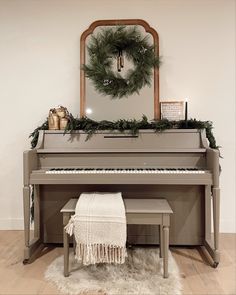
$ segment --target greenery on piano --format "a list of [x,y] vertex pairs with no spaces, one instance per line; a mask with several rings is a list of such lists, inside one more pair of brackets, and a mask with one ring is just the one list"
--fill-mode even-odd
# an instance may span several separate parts
[[[68,123],[64,133],[71,132],[75,130],[81,130],[88,133],[87,140],[95,133],[100,130],[106,130],[113,131],[117,130],[121,132],[129,131],[133,135],[138,134],[139,130],[144,129],[151,129],[156,132],[160,132],[164,130],[171,129],[205,129],[209,144],[211,148],[217,149],[220,148],[216,145],[216,141],[212,131],[213,126],[211,121],[200,121],[195,119],[176,121],[170,121],[166,119],[149,121],[144,114],[141,120],[131,119],[130,120],[120,119],[116,121],[111,121],[105,120],[99,121],[95,121],[86,117],[80,118],[76,118],[70,113]],[[29,137],[32,137],[31,143],[31,147],[34,148],[37,144],[39,134],[39,130],[48,130],[48,121],[46,120],[42,125],[38,127],[31,133]]]

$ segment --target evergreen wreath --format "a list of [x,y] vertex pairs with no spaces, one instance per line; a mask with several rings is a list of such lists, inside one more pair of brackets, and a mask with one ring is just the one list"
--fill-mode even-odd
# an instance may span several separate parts
[[[108,95],[112,98],[119,98],[126,97],[135,93],[139,94],[139,91],[146,85],[150,86],[151,84],[152,72],[154,67],[159,67],[160,63],[159,57],[155,53],[155,47],[148,42],[148,34],[144,38],[136,26],[129,27],[123,26],[119,26],[115,28],[107,28],[96,34],[96,36],[92,34],[90,42],[87,47],[89,59],[89,65],[83,65],[83,69],[86,77],[92,80],[96,90],[103,95]],[[124,66],[124,56],[133,63],[134,67],[133,69],[129,69],[124,77],[120,74],[121,70]],[[112,69],[114,58],[117,60],[117,68],[118,72],[114,72]]]

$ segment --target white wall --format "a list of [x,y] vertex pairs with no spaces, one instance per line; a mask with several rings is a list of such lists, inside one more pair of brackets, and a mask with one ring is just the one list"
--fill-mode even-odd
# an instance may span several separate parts
[[222,198],[221,203],[221,232],[235,232],[235,72],[235,1],[229,0],[101,0],[46,0],[0,0],[0,96],[2,108],[1,120],[0,161],[0,229],[15,229],[22,228],[22,152],[30,147],[28,136],[31,131],[45,120],[50,107],[59,104],[65,105],[75,115],[79,113],[79,41],[81,33],[96,19],[140,18],[145,20],[158,31],[160,38],[160,51],[163,58],[163,64],[160,70],[160,89],[161,99],[190,97],[190,116],[203,120],[213,120],[215,128],[214,132],[223,156],[221,163],[223,171],[221,177]]

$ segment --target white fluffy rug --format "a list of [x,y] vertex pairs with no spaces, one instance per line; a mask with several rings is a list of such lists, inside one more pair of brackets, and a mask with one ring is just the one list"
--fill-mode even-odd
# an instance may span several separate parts
[[72,253],[70,257],[70,276],[66,278],[63,275],[63,255],[54,260],[48,268],[45,274],[46,279],[56,284],[59,290],[65,294],[86,294],[128,295],[177,295],[181,294],[181,283],[178,268],[170,252],[169,253],[169,278],[165,280],[162,276],[163,272],[162,265],[162,259],[159,258],[159,249],[141,248],[135,248],[137,249],[128,250],[128,257],[124,265],[114,265],[102,264],[89,266],[85,267],[75,262]]

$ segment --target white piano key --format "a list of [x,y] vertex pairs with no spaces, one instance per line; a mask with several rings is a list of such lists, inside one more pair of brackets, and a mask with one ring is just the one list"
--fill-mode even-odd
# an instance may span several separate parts
[[166,169],[150,168],[145,169],[143,168],[129,169],[127,168],[122,170],[118,169],[105,168],[102,170],[98,170],[98,168],[91,168],[91,170],[85,170],[85,168],[81,168],[80,170],[77,170],[73,168],[69,169],[64,169],[60,170],[58,167],[58,170],[48,170],[44,173],[47,174],[202,174],[207,173],[203,170],[183,170],[183,168],[172,170],[170,170],[170,168]]

